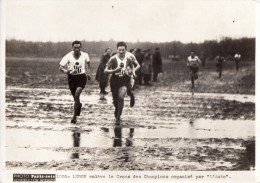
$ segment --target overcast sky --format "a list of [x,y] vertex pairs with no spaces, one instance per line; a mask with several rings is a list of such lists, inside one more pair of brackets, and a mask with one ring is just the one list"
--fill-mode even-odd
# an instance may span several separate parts
[[64,0],[6,0],[6,35],[7,39],[18,39],[34,41],[71,41],[76,39],[81,40],[94,41],[114,39],[134,42],[139,41],[166,42],[167,41],[196,42],[203,42],[204,40],[219,39],[224,36],[236,38],[245,37],[255,37],[256,21],[256,13],[255,8],[257,1],[253,0],[222,0],[160,0],[154,1],[150,0],[128,1],[116,1]]

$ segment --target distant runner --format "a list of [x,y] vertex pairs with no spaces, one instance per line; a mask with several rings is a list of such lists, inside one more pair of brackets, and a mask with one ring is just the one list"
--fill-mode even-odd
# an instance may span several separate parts
[[132,75],[135,75],[135,71],[139,69],[140,67],[134,55],[126,50],[127,46],[125,42],[119,42],[118,41],[117,46],[118,53],[111,57],[107,64],[107,65],[104,72],[107,73],[112,74],[111,78],[110,79],[110,85],[113,99],[113,103],[115,107],[115,111],[114,113],[116,120],[116,124],[120,126],[120,118],[123,110],[124,104],[124,98],[127,93],[130,97],[130,106],[133,107],[135,100],[134,95],[131,88],[132,88],[131,83],[130,83]]
[[215,58],[216,65],[217,69],[217,71],[219,74],[219,79],[221,79],[223,67],[223,63],[225,62],[225,57],[224,59],[223,55],[221,51],[219,51],[217,56]]
[[241,57],[242,56],[238,53],[234,55],[234,58],[236,66],[236,71],[240,70],[239,69],[239,66]]
[[194,51],[191,51],[191,53],[189,57],[187,59],[187,66],[190,70],[191,80],[192,87],[190,88],[194,88],[194,81],[198,79],[198,76],[199,66],[201,62],[198,56],[196,56]]
[[71,120],[71,123],[75,124],[77,121],[77,116],[79,116],[81,112],[81,109],[82,105],[80,102],[80,95],[86,84],[88,78],[88,80],[90,80],[90,76],[85,74],[86,70],[89,74],[90,72],[90,63],[89,56],[88,54],[81,51],[80,50],[83,44],[79,41],[74,41],[72,44],[73,50],[64,56],[61,61],[60,64],[59,70],[64,73],[68,75],[68,82],[69,88],[74,99],[74,114]]

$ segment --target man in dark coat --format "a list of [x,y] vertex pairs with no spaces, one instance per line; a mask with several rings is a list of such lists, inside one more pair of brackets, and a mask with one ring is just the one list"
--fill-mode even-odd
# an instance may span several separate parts
[[[137,61],[138,61],[138,62],[141,67],[144,59],[144,54],[142,54],[142,50],[139,48],[137,48],[134,53],[135,56]],[[136,73],[137,76],[135,84],[142,84],[142,76],[141,69],[139,69]]]
[[109,93],[105,91],[105,89],[108,83],[108,78],[109,74],[105,73],[104,72],[104,71],[106,67],[106,65],[111,56],[111,51],[113,51],[109,48],[108,47],[105,51],[105,52],[102,56],[100,60],[100,63],[98,67],[96,75],[96,79],[99,83],[100,90],[100,94],[107,94]]
[[148,82],[151,81],[152,67],[152,54],[150,49],[146,50],[143,51],[145,52],[144,61],[143,59],[141,70],[144,82],[144,85],[150,86],[151,84]]
[[157,82],[157,78],[159,73],[162,73],[162,60],[160,52],[158,46],[156,49],[155,47],[155,52],[152,57],[152,61],[153,75],[153,82]]

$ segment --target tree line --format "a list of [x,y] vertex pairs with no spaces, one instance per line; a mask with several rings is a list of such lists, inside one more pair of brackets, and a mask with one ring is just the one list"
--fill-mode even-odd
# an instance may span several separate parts
[[[178,41],[166,42],[162,43],[144,42],[128,42],[128,50],[136,48],[139,48],[143,50],[151,49],[152,51],[158,46],[163,57],[167,58],[171,57],[181,59],[186,59],[189,54],[191,50],[194,50],[198,56],[202,55],[206,58],[213,59],[220,50],[227,58],[233,57],[235,53],[239,52],[242,56],[243,60],[248,60],[255,61],[255,38],[246,38],[234,39],[227,37],[223,37],[220,41],[214,40],[208,40],[201,43],[182,43]],[[33,57],[56,58],[61,58],[72,49],[71,42],[35,42],[19,40],[12,39],[10,40],[6,40],[6,56],[19,57]],[[112,40],[107,41],[82,41],[83,46],[81,50],[90,54],[90,56],[99,56],[103,54],[105,49],[109,47],[116,51],[116,41]]]

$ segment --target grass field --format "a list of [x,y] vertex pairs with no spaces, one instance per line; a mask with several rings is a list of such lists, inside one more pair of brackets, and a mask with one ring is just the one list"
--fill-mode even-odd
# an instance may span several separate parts
[[[67,80],[65,75],[58,70],[60,59],[34,58],[6,58],[6,85],[9,86],[37,87],[39,88],[43,87],[52,88],[67,88]],[[195,84],[195,89],[197,92],[210,93],[230,93],[253,94],[255,93],[255,67],[254,62],[247,62],[241,63],[241,68],[239,73],[236,72],[234,62],[227,61],[224,65],[223,75],[221,80],[218,79],[214,62],[210,61],[207,62],[205,67],[200,66],[199,78]],[[186,91],[190,91],[190,83],[189,72],[184,61],[176,62],[164,59],[163,62],[163,68],[164,72],[156,86],[167,87],[169,90],[182,92]],[[90,82],[91,85],[98,85],[94,80],[97,67],[99,63],[99,58],[91,58],[92,78]]]

